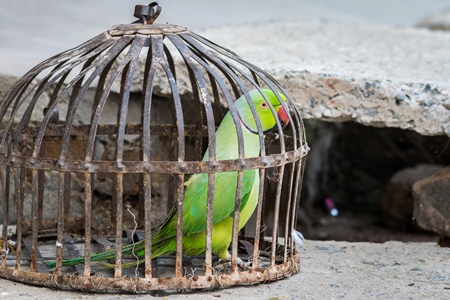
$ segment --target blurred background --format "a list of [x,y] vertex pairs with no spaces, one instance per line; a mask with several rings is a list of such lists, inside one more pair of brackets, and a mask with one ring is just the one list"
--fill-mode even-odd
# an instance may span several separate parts
[[[45,0],[18,0],[12,1],[0,0],[0,72],[12,75],[20,76],[40,62],[55,54],[73,47],[99,34],[114,25],[134,21],[133,12],[135,4],[149,4],[145,2],[122,0],[101,0],[91,1],[87,0],[69,1]],[[363,1],[351,0],[280,0],[276,1],[258,0],[235,1],[237,0],[220,1],[196,0],[192,1],[158,0],[163,9],[157,22],[163,23],[167,22],[184,26],[201,33],[202,28],[232,24],[241,24],[255,22],[269,22],[275,20],[315,19],[395,26],[413,26],[428,14],[439,11],[450,5],[449,0],[367,0]]]

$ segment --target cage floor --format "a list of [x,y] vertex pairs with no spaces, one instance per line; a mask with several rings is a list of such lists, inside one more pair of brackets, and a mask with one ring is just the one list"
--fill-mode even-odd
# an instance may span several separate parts
[[[54,261],[56,256],[56,239],[47,238],[43,241],[38,241],[38,249],[37,270],[41,273],[53,273],[54,270],[46,267],[45,262]],[[174,254],[167,256],[162,256],[152,260],[152,276],[159,278],[175,276],[175,264],[176,258]],[[65,247],[63,247],[63,259],[78,257],[84,256],[85,242],[83,237],[76,235],[64,235]],[[183,256],[183,276],[192,277],[205,275],[205,270],[204,265],[205,257],[201,256],[191,257]],[[252,262],[253,244],[243,239],[239,241],[238,257],[240,261],[238,265],[240,270],[248,270],[252,268]],[[137,266],[122,269],[122,277],[139,278],[143,278],[145,274],[144,261],[136,256],[125,256],[121,259],[123,264],[140,261]],[[91,261],[91,276],[96,276],[110,278],[114,278],[114,259],[102,261]],[[101,252],[115,248],[114,239],[99,238],[95,238],[91,245],[91,250],[92,254]],[[30,271],[31,259],[31,244],[27,242],[25,237],[20,258],[20,269],[27,272]],[[216,257],[213,257],[213,265],[214,271],[220,274],[227,274],[231,273],[231,266],[230,262],[220,260]],[[268,268],[271,262],[270,247],[260,251],[257,268]],[[75,276],[84,274],[84,265],[80,264],[73,266],[63,266],[62,271],[62,275]],[[16,261],[16,254],[10,251],[6,258],[6,266],[14,268]],[[283,253],[282,251],[275,256],[275,263],[283,262]],[[126,237],[122,241],[123,246],[128,245],[131,239]],[[140,236],[143,232],[137,232],[135,236]]]

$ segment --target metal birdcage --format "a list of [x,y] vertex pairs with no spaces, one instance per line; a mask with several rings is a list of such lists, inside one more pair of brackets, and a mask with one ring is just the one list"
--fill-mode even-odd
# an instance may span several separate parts
[[[295,229],[305,157],[308,151],[302,119],[286,91],[267,73],[228,50],[180,26],[165,24],[153,24],[162,9],[156,2],[146,6],[136,6],[135,15],[141,20],[135,23],[115,26],[81,45],[57,55],[39,64],[18,80],[1,101],[0,114],[0,195],[2,211],[2,263],[0,277],[31,284],[63,289],[103,292],[147,292],[155,290],[180,290],[214,288],[277,280],[299,272],[301,262],[290,233]],[[282,105],[288,113],[290,122],[284,132],[278,119],[276,132],[264,135],[259,118],[255,117],[259,135],[260,157],[244,158],[243,139],[234,102],[241,94],[250,99],[249,90],[272,89],[280,100],[283,93],[287,99]],[[182,247],[182,220],[184,184],[190,175],[198,173],[208,173],[208,198],[205,254],[198,257],[184,257]],[[236,203],[234,213],[230,264],[217,261],[211,249],[214,174],[231,171],[237,172]],[[151,259],[151,233],[172,206],[178,206],[177,247],[174,255]],[[215,132],[226,111],[231,111],[238,135],[239,159],[215,160]],[[260,182],[258,203],[254,215],[242,230],[238,230],[243,171],[259,169]],[[121,257],[122,247],[145,239],[145,262],[130,270],[121,268],[124,261],[133,261],[136,257]],[[90,254],[113,248],[117,254],[110,269],[90,260]],[[63,266],[61,260],[81,256],[86,262],[75,266]],[[57,261],[55,269],[47,269],[47,260]],[[202,161],[202,155],[209,146],[209,159]],[[247,263],[245,268],[239,265],[239,259]]]

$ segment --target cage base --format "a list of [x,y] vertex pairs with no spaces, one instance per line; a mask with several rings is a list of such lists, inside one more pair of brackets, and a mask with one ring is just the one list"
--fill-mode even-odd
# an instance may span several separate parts
[[298,254],[294,254],[293,258],[291,258],[284,263],[270,267],[251,269],[247,271],[236,271],[229,274],[224,274],[214,271],[213,275],[205,276],[193,276],[154,278],[134,278],[130,277],[114,278],[107,278],[99,276],[90,276],[74,275],[70,276],[66,275],[57,276],[54,274],[46,274],[8,268],[0,268],[0,278],[6,279],[22,283],[62,290],[73,290],[87,292],[122,293],[149,293],[155,291],[170,291],[183,292],[191,290],[206,289],[215,289],[243,285],[249,285],[279,280],[294,275],[300,271],[300,258]]

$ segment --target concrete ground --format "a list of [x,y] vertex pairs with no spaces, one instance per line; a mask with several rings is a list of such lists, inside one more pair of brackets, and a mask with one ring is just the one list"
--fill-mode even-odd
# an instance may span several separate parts
[[[301,272],[293,277],[277,282],[248,287],[240,287],[208,292],[168,295],[167,299],[369,299],[450,299],[450,248],[438,248],[435,243],[412,243],[388,242],[383,244],[307,241],[305,250],[302,254]],[[359,23],[374,29],[378,26],[386,33],[395,28],[411,27],[428,14],[440,10],[449,5],[447,0],[399,0],[395,1],[381,0],[354,1],[348,0],[297,0],[263,1],[228,1],[216,2],[199,0],[186,2],[174,1],[159,1],[164,10],[159,22],[168,22],[186,26],[201,33],[208,32],[208,28],[225,25],[247,24],[247,28],[252,28],[254,23],[262,24],[269,20],[273,21],[323,20],[318,24],[344,24],[350,33]],[[0,73],[20,76],[39,62],[57,53],[77,45],[119,23],[133,22],[132,14],[134,2],[114,0],[79,1],[19,0],[2,2],[0,12]],[[54,290],[30,286],[0,279],[0,299],[130,299],[149,297],[142,295],[103,295]],[[424,31],[410,33],[446,43],[448,36],[442,32],[431,35]],[[359,61],[360,57],[345,56],[341,60],[347,65],[353,65],[351,60]],[[371,64],[383,69],[384,65],[375,59]],[[441,75],[445,82],[444,87],[448,86],[448,72]],[[395,46],[404,51],[404,44]],[[426,82],[434,83],[434,77]],[[398,69],[392,68],[386,71],[394,71]],[[330,61],[337,62],[333,56]],[[328,59],[322,62],[327,65]]]
[[[392,241],[380,244],[370,243],[357,243],[326,241],[306,241],[305,249],[301,254],[301,269],[300,273],[289,278],[275,282],[246,287],[238,287],[205,292],[191,292],[183,294],[161,295],[161,299],[259,299],[286,300],[301,299],[450,299],[450,248],[440,248],[434,243],[405,243]],[[0,279],[0,299],[7,299],[142,299],[150,296],[130,294],[123,295],[111,294],[93,294],[80,292],[62,291],[53,290],[46,288],[35,287]]]

